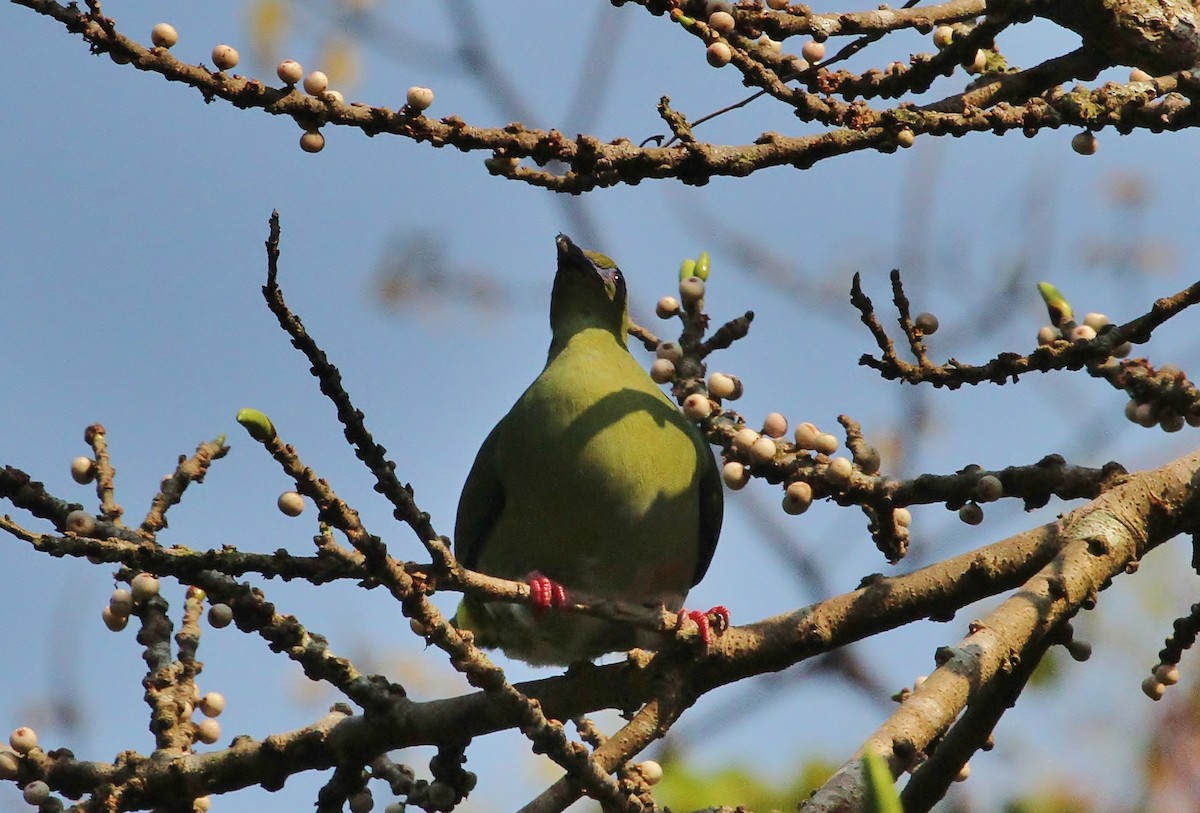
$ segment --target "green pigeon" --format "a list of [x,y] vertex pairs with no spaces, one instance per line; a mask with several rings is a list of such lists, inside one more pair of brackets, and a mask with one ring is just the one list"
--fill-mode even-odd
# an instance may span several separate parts
[[[581,249],[561,233],[556,239],[558,266],[549,307],[552,338],[545,368],[484,440],[464,486],[457,511],[455,553],[464,566],[493,576],[529,581],[536,607],[464,597],[453,622],[474,633],[476,643],[535,665],[564,665],[639,646],[654,646],[656,636],[619,623],[581,614],[548,612],[566,604],[571,590],[610,600],[680,610],[688,590],[703,577],[713,557],[723,518],[722,485],[714,457],[704,439],[628,351],[626,336],[630,324],[624,275],[608,256]],[[687,613],[700,624],[702,639],[708,640],[707,614]],[[708,611],[728,621],[724,607]]]

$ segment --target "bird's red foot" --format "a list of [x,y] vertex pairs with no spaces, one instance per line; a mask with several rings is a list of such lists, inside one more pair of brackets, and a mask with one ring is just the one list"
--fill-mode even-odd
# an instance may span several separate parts
[[535,617],[541,617],[552,610],[560,610],[568,605],[568,599],[566,589],[560,584],[537,572],[532,572],[526,580],[531,592],[532,608]]
[[713,631],[719,634],[730,627],[730,614],[726,607],[718,605],[705,612],[680,610],[677,616],[676,630],[681,630],[686,619],[691,619],[698,627],[700,640],[705,651],[711,646]]

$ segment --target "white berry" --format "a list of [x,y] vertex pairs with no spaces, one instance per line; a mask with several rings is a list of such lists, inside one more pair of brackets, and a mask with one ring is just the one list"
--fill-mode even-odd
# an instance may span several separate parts
[[434,100],[434,93],[430,88],[418,86],[413,86],[408,89],[406,96],[406,104],[410,109],[418,112],[429,108],[432,104]]
[[714,67],[722,67],[728,64],[732,58],[732,51],[729,45],[724,42],[716,42],[707,47],[706,53],[706,58],[709,64]]
[[853,470],[852,462],[848,458],[842,457],[836,457],[831,459],[825,473],[825,478],[832,486],[839,487],[846,485],[850,480]]
[[115,632],[120,632],[127,626],[130,615],[119,615],[113,611],[110,606],[105,606],[102,610],[102,621],[109,630]]
[[643,780],[649,785],[655,785],[663,778],[663,767],[656,761],[648,760],[637,764],[636,768],[642,776]]
[[689,420],[696,421],[702,420],[710,415],[712,411],[712,404],[709,398],[701,393],[693,393],[684,400],[682,408],[685,415]]
[[813,446],[814,450],[822,454],[830,455],[837,449],[838,443],[836,436],[828,433],[819,433],[816,437]]
[[1098,148],[1098,142],[1094,134],[1089,131],[1084,131],[1077,134],[1072,138],[1071,143],[1072,149],[1080,155],[1092,155],[1096,153]]
[[223,711],[225,707],[225,700],[224,696],[216,692],[208,692],[200,698],[198,707],[202,714],[210,718],[214,718],[220,715]]
[[820,62],[824,57],[826,53],[826,46],[822,43],[811,39],[802,46],[801,54],[805,60],[811,64]]
[[692,276],[682,280],[679,284],[679,288],[680,296],[684,305],[690,307],[694,307],[703,300],[705,292],[705,281],[698,276]]
[[38,738],[36,732],[31,728],[27,726],[23,726],[17,728],[11,733],[9,743],[12,748],[17,754],[24,755],[36,748],[38,744]]
[[229,605],[222,603],[218,603],[211,606],[208,612],[208,621],[211,626],[215,628],[223,628],[229,625],[233,619],[233,613],[232,609]]
[[286,59],[279,63],[277,67],[277,77],[288,85],[294,85],[300,82],[303,77],[303,69],[300,63],[294,60]]
[[216,719],[208,718],[203,720],[196,725],[196,736],[199,741],[206,744],[213,744],[220,738],[221,730],[220,724]]
[[238,52],[232,47],[226,44],[219,44],[213,48],[211,56],[214,64],[221,71],[229,70],[235,67],[238,63],[240,58]]
[[803,514],[811,506],[813,497],[811,487],[807,482],[797,481],[788,485],[783,501],[783,508],[786,513],[793,515]]
[[774,440],[769,437],[764,436],[760,436],[750,445],[749,452],[750,456],[753,462],[761,464],[767,463],[772,461],[775,455],[777,448]]
[[175,45],[178,41],[178,34],[175,28],[171,24],[164,22],[160,22],[154,26],[151,32],[151,41],[154,46],[168,49]]
[[303,151],[310,153],[316,153],[321,151],[324,147],[325,143],[325,139],[322,133],[317,130],[308,130],[300,137],[300,146]]
[[794,437],[797,448],[803,450],[811,450],[815,449],[816,438],[821,434],[816,426],[810,422],[803,422],[794,429]]
[[675,379],[676,375],[676,369],[674,364],[671,360],[663,358],[657,358],[652,364],[650,368],[650,376],[656,383],[661,384],[669,383]]
[[709,394],[714,398],[721,400],[725,399],[736,400],[742,393],[742,386],[740,380],[733,376],[719,372],[710,373],[708,383]]
[[73,459],[70,469],[72,478],[79,484],[88,484],[94,480],[96,472],[96,466],[94,460],[85,456],[81,456]]
[[303,496],[295,491],[285,491],[278,496],[277,501],[277,508],[285,515],[291,517],[299,516],[303,512],[305,505]]
[[158,595],[160,587],[159,580],[152,574],[143,572],[138,574],[133,577],[130,583],[131,591],[134,600],[140,603]]
[[679,301],[675,298],[670,296],[663,296],[658,302],[656,306],[656,313],[660,319],[667,319],[677,315],[681,308]]
[[776,411],[768,414],[764,420],[762,433],[774,438],[781,438],[786,435],[788,426],[786,417]]
[[723,35],[732,32],[735,27],[735,20],[733,16],[727,12],[723,11],[716,11],[708,17],[708,25],[715,31]]
[[313,71],[304,78],[303,85],[305,91],[310,95],[317,96],[328,88],[329,82],[327,75],[321,71]]
[[47,801],[50,796],[50,789],[46,782],[39,780],[35,780],[28,783],[23,791],[23,797],[26,802],[31,805],[38,806]]
[[746,467],[741,463],[732,461],[724,464],[722,471],[722,477],[727,487],[733,490],[738,490],[744,487],[747,483],[749,479]]

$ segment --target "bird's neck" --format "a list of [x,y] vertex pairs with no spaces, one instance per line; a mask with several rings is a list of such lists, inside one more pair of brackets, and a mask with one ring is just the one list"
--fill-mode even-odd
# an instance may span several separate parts
[[611,328],[593,325],[570,331],[555,330],[549,350],[547,366],[568,349],[574,351],[600,351],[608,349],[618,349],[628,352],[625,329],[615,330]]

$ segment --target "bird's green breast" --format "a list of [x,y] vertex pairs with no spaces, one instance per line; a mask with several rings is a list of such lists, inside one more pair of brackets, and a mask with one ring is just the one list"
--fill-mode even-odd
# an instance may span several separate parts
[[701,512],[699,490],[702,456],[710,454],[695,430],[628,353],[605,332],[585,330],[558,352],[501,423],[496,450],[496,469],[505,497],[504,509],[479,549],[479,570],[519,579],[536,570],[566,586],[612,598],[678,607],[690,586],[697,562]]

